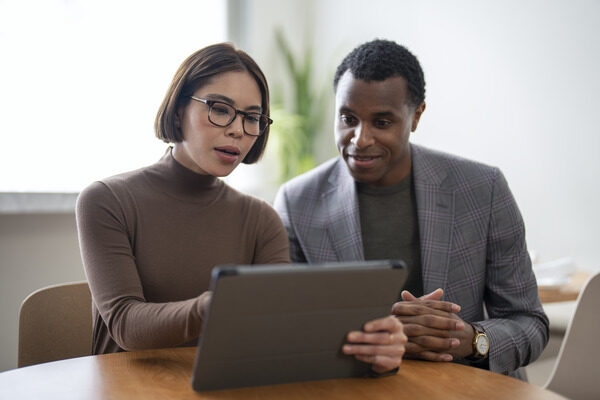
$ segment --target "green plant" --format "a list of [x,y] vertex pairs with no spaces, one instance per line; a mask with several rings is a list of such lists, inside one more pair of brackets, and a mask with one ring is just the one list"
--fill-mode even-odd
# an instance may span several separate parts
[[323,120],[325,105],[325,91],[316,89],[314,83],[313,54],[311,46],[305,47],[302,57],[298,57],[293,54],[288,43],[285,38],[281,29],[275,31],[275,38],[278,52],[282,56],[285,66],[286,75],[289,79],[292,92],[291,104],[284,105],[283,96],[275,96],[271,112],[274,122],[272,129],[274,146],[277,150],[280,164],[279,181],[283,182],[316,166],[317,162],[315,155],[315,140]]

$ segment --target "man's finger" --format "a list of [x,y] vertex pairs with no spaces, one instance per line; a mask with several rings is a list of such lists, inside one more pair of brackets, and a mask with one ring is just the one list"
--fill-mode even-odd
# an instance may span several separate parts
[[403,290],[401,293],[401,297],[403,301],[415,301],[419,299],[412,294],[412,293],[407,290]]
[[441,352],[437,352],[429,350],[423,348],[417,344],[408,342],[406,346],[405,359],[421,359],[429,361],[448,362],[453,360],[453,356],[450,354]]
[[413,358],[437,362],[449,362],[453,360],[453,356],[449,354],[445,353],[438,353],[429,351],[425,351],[420,353],[415,354]]
[[421,300],[441,300],[444,294],[443,289],[439,288],[428,294],[424,295],[419,298]]
[[429,314],[423,315],[415,315],[417,316],[409,315],[406,316],[400,315],[396,317],[405,325],[412,324],[422,325],[427,328],[452,331],[462,331],[465,327],[464,322],[461,320],[449,317]]
[[449,314],[453,314],[460,311],[460,306],[454,303],[442,301],[425,300],[427,301],[409,302],[403,301],[395,303],[392,307],[392,315],[410,315],[431,314],[443,316]]
[[420,347],[429,351],[442,352],[448,352],[454,349],[460,345],[460,340],[456,338],[442,338],[430,336],[419,336],[415,337],[411,337],[409,343],[418,344]]
[[404,328],[404,332],[407,337],[418,336],[424,336],[424,335],[437,337],[446,338],[450,337],[451,331],[444,329],[437,329],[424,326],[419,324],[414,324],[407,323],[403,324]]
[[439,288],[432,292],[424,295],[418,298],[414,296],[411,292],[407,290],[402,290],[401,295],[402,300],[406,301],[427,300],[440,300],[443,296],[443,289]]

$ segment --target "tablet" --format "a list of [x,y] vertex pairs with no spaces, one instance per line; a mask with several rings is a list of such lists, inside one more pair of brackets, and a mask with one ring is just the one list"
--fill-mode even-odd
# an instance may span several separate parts
[[368,373],[370,366],[342,353],[341,348],[349,331],[360,330],[367,321],[389,315],[393,303],[397,301],[407,275],[405,264],[400,260],[360,262],[340,262],[315,265],[303,264],[231,266],[221,266],[213,268],[211,281],[212,299],[200,336],[192,379],[192,388],[197,391],[203,391],[314,380],[362,376]]

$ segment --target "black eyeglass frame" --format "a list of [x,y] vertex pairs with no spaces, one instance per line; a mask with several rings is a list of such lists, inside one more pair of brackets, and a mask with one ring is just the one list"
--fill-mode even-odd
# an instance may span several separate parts
[[[226,127],[230,125],[234,122],[238,114],[242,116],[242,124],[244,133],[248,135],[257,137],[262,135],[269,125],[271,125],[274,121],[266,115],[256,112],[248,112],[238,109],[237,109],[230,104],[222,101],[199,98],[190,94],[189,98],[194,100],[205,104],[209,107],[208,118],[209,122],[216,126],[222,127]],[[235,111],[234,115],[228,123],[223,125],[215,122],[211,119],[211,113],[213,105],[217,103],[225,105],[225,106],[229,107]],[[258,134],[249,133],[246,129],[245,125],[246,119],[253,116],[257,116],[260,118],[264,118],[267,122],[264,127],[264,128],[260,130]],[[259,125],[260,128],[260,122]]]

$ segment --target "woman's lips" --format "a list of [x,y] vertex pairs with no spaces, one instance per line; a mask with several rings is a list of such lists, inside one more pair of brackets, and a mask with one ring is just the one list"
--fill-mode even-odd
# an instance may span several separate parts
[[221,147],[216,147],[215,150],[218,157],[223,161],[227,163],[234,163],[238,160],[241,153],[239,149],[233,146],[223,146]]

